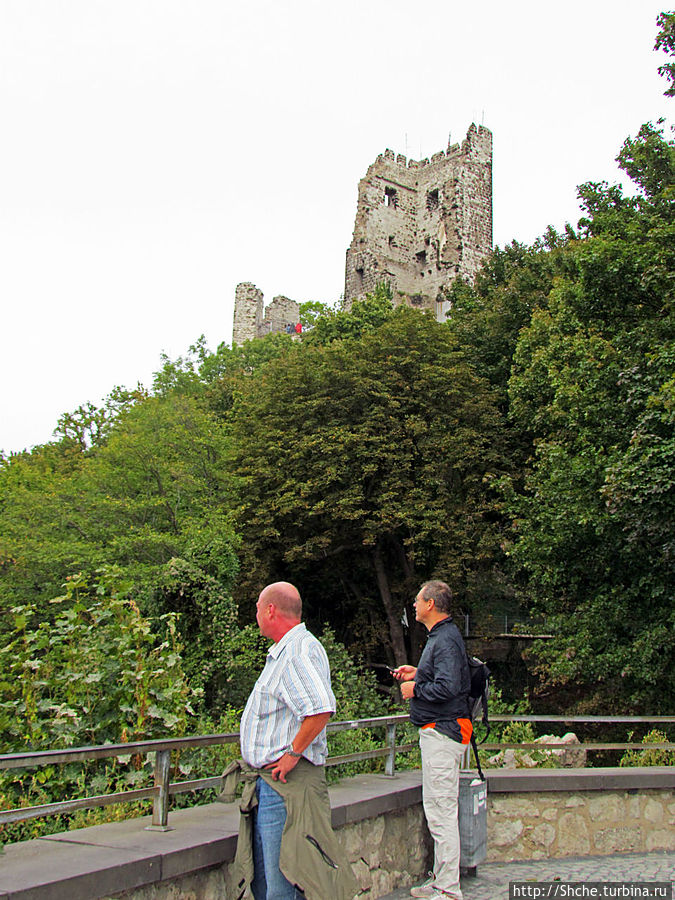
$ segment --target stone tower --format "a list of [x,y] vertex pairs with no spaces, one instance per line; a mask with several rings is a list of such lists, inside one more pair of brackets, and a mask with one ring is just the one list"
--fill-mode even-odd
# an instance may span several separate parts
[[263,303],[263,292],[250,282],[237,284],[235,298],[232,343],[240,345],[249,340],[263,336],[269,333],[286,331],[288,325],[294,326],[299,320],[299,303],[281,295],[275,297],[266,308]]
[[395,304],[404,303],[433,311],[439,320],[444,320],[449,304],[443,300],[441,290],[459,275],[471,279],[492,247],[492,134],[488,129],[471,124],[464,141],[421,161],[409,160],[388,150],[379,155],[359,184],[357,210],[352,241],[347,252],[344,305],[348,310],[354,300],[373,290],[379,281],[388,281],[393,290]]

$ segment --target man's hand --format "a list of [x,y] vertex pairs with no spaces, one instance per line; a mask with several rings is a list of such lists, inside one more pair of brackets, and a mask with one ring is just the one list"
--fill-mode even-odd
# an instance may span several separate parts
[[413,696],[414,692],[415,682],[413,681],[404,681],[400,686],[401,694],[404,700],[410,700]]
[[265,768],[270,770],[274,780],[279,780],[285,784],[287,780],[286,777],[297,764],[300,757],[295,757],[285,752],[276,762],[268,764]]
[[416,674],[417,668],[410,665],[403,665],[392,671],[393,677],[398,681],[405,682],[412,681]]
[[[306,716],[302,721],[299,729],[291,744],[290,749],[294,749],[297,753],[302,753],[324,728],[332,716],[332,711]],[[286,783],[286,777],[297,764],[300,757],[285,752],[278,760],[264,767],[271,770],[273,779]]]

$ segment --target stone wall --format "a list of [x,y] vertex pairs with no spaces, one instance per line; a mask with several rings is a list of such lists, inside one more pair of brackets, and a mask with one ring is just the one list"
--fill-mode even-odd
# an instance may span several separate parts
[[648,852],[658,850],[675,850],[675,795],[673,790],[649,790],[638,793],[631,791],[610,791],[598,793],[594,791],[496,794],[488,797],[488,861],[505,861],[573,856],[601,855],[619,852]]
[[251,282],[238,283],[236,288],[233,327],[233,344],[241,344],[258,336],[262,323],[263,293]]
[[471,125],[464,141],[421,161],[409,160],[388,150],[379,155],[359,184],[357,207],[353,237],[346,259],[344,306],[349,309],[354,300],[373,290],[379,281],[388,281],[394,290],[394,301],[432,310],[441,321],[448,309],[442,291],[456,277],[472,278],[492,246],[492,134],[487,128]]
[[263,292],[250,282],[237,284],[235,299],[232,343],[240,345],[246,341],[261,337],[272,332],[285,332],[289,324],[294,327],[299,320],[299,303],[281,295],[275,296],[269,305],[265,308]]
[[[414,884],[428,871],[431,855],[430,838],[426,829],[421,804],[381,816],[346,825],[337,830],[359,885],[359,900],[374,900],[392,892],[399,887]],[[187,875],[167,883],[162,883],[115,895],[116,900],[177,900],[182,897],[191,900],[230,900],[238,895],[231,873],[231,864],[226,864],[207,871]],[[410,840],[411,835],[421,835],[421,840]]]

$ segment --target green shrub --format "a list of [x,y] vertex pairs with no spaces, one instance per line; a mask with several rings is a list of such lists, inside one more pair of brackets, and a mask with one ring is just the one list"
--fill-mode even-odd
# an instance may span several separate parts
[[[623,767],[638,766],[670,766],[675,765],[675,750],[654,748],[649,746],[651,744],[668,743],[669,739],[666,733],[656,729],[652,729],[642,738],[642,742],[645,746],[645,750],[626,750],[618,764]],[[629,740],[633,738],[633,733],[629,733]]]
[[[68,578],[64,594],[51,602],[58,608],[52,623],[45,621],[33,606],[14,607],[9,640],[0,650],[0,742],[7,752],[26,752],[127,742],[185,734],[196,719],[193,703],[199,698],[184,676],[174,614],[167,614],[154,623],[144,617],[128,595],[129,587],[115,570],[99,570],[91,581],[81,574]],[[135,754],[122,757],[32,768],[0,770],[0,809],[23,807],[150,786],[154,759]],[[21,840],[83,824],[136,815],[148,809],[148,803],[31,820],[2,828],[4,840]]]

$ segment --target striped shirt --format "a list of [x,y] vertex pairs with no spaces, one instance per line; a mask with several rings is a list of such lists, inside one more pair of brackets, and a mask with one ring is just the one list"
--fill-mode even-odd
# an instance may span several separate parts
[[[241,719],[240,736],[242,758],[251,766],[259,768],[277,760],[289,746],[299,730],[301,722],[305,717],[327,712],[335,712],[336,704],[331,685],[329,664],[325,650],[317,639],[300,623],[288,631],[268,652],[265,666],[249,697]],[[326,730],[324,729],[302,753],[314,765],[323,765],[327,756]]]

